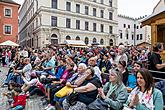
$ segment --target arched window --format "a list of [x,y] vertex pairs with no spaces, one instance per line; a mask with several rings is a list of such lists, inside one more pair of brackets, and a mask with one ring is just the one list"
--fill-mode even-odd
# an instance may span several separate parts
[[113,46],[113,40],[111,38],[109,41],[109,45],[112,46]]
[[71,38],[68,34],[66,37],[66,40],[71,40]]
[[89,44],[89,38],[87,37],[85,37],[85,44]]
[[58,44],[58,36],[56,34],[52,34],[51,37],[51,44]]
[[52,38],[57,38],[57,35],[56,34],[52,34],[51,37]]
[[96,38],[93,38],[93,43],[96,43],[97,42]]
[[104,40],[102,38],[100,41],[101,46],[102,45],[104,45]]
[[80,40],[80,37],[78,36],[77,35],[76,40]]

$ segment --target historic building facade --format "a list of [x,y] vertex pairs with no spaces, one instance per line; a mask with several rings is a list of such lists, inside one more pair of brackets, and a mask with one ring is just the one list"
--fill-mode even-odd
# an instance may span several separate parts
[[118,15],[118,33],[117,44],[122,43],[126,45],[135,45],[145,42],[151,43],[151,28],[150,26],[146,26],[142,27],[141,20],[145,18],[144,17],[138,18],[137,19],[122,15]]
[[18,34],[18,10],[20,6],[20,5],[15,2],[11,0],[0,0],[0,26],[1,27],[0,30],[0,43],[6,41],[6,40],[10,40],[14,42],[18,41],[17,40]]
[[81,40],[85,42],[86,44],[97,43],[108,46],[109,45],[115,45],[116,41],[117,32],[118,32],[117,28],[118,24],[117,19],[117,0],[25,0],[21,9],[19,13],[19,32],[20,44],[25,46],[26,45],[32,47],[43,47],[47,45],[48,44],[58,44],[62,43],[66,40]]

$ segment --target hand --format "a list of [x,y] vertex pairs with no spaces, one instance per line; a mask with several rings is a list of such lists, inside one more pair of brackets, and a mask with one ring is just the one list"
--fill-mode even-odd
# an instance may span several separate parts
[[106,97],[104,93],[103,88],[98,88],[98,93],[101,97],[101,98],[105,99]]
[[133,97],[133,98],[129,105],[130,107],[134,107],[134,106],[138,105],[139,101],[139,97],[136,93]]
[[139,97],[136,93],[135,95],[134,98],[134,104],[135,106],[138,105],[139,101]]

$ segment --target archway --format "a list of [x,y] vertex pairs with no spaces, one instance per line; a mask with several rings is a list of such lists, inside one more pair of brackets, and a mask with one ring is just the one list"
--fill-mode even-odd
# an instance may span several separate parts
[[87,37],[85,37],[85,44],[89,44],[89,38]]
[[102,38],[100,41],[101,46],[102,45],[104,45],[104,40]]
[[111,38],[109,41],[109,45],[112,46],[113,46],[113,40]]
[[68,34],[66,37],[66,40],[71,40],[71,38]]
[[93,38],[93,43],[96,43],[97,42],[96,38]]
[[77,35],[76,40],[80,40],[80,37],[78,36]]
[[58,36],[56,34],[52,34],[51,37],[51,44],[58,44]]

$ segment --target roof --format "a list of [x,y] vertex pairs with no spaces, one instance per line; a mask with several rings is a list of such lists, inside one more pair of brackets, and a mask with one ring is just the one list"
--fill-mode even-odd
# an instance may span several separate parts
[[17,3],[12,0],[0,0],[0,2],[11,3],[9,4],[21,5]]
[[[160,12],[159,12],[152,14],[145,19],[141,21],[143,25],[149,25],[150,23],[151,21],[149,20],[156,18],[157,19],[159,19],[164,16],[160,16],[160,15],[165,13],[165,7],[164,10],[163,10]],[[147,23],[148,21],[149,23]]]
[[77,40],[66,40],[65,39],[64,44],[69,45],[80,45],[84,46],[87,45],[83,42],[85,41]]

